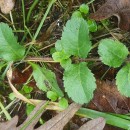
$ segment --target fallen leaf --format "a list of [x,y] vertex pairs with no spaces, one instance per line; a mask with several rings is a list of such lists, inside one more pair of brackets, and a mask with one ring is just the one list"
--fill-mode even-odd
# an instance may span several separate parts
[[126,30],[130,30],[130,0],[107,0],[106,3],[101,6],[95,13],[90,15],[90,18],[95,20],[100,21],[108,18],[112,16],[116,16],[118,19],[118,25],[120,29],[128,31]]
[[46,121],[45,125],[43,125],[36,130],[62,130],[64,127],[74,115],[79,108],[81,107],[81,105],[74,103],[72,104],[64,111],[60,113],[53,118],[47,122]]
[[101,117],[100,117],[96,119],[94,119],[86,123],[82,126],[81,126],[79,130],[103,130],[103,129],[105,125],[105,119]]
[[0,0],[0,4],[1,12],[5,14],[9,13],[13,8],[15,4],[15,0]]
[[2,123],[0,123],[0,130],[17,130],[16,126],[18,122],[18,116],[13,117],[10,121],[9,121]]
[[[20,130],[24,128],[24,130],[34,130],[34,126],[36,125],[39,120],[41,116],[45,111],[42,107],[45,107],[43,106],[47,103],[44,101],[42,101],[42,102],[38,104],[27,118],[23,123],[24,124],[21,124],[18,128],[17,126],[18,130]],[[40,109],[40,113],[38,112]]]
[[17,127],[18,118],[17,116],[13,118],[9,121],[2,123],[0,123],[0,130],[24,130],[22,129],[27,130],[62,130],[64,127],[74,115],[78,110],[81,106],[81,105],[74,103],[71,104],[67,109],[62,112],[61,112],[50,120],[48,121],[43,125],[36,129],[34,129],[34,128],[41,116],[43,112],[45,112],[44,108],[47,103],[44,101],[40,103],[39,103],[28,117],[21,125]]
[[123,114],[129,113],[130,109],[130,105],[129,100],[130,98],[126,98],[126,97],[121,95],[117,89],[115,83],[107,80],[108,81],[104,81],[98,80],[96,81],[97,85],[97,88],[94,94],[93,100],[89,103],[88,108],[100,111],[107,112],[111,112]]

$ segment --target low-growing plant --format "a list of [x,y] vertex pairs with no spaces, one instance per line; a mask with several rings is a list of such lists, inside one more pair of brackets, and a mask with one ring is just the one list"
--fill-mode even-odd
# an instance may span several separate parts
[[[76,102],[81,104],[88,103],[93,97],[93,93],[96,88],[95,78],[93,74],[89,68],[87,62],[83,62],[89,55],[93,47],[91,41],[90,36],[90,32],[93,32],[97,30],[97,26],[95,21],[91,21],[88,17],[86,21],[83,17],[85,16],[80,17],[72,17],[67,22],[63,30],[61,40],[58,40],[55,45],[55,51],[52,55],[55,62],[59,62],[62,67],[64,68],[63,79],[65,91],[72,100]],[[116,68],[121,66],[125,62],[129,52],[126,46],[122,43],[116,40],[110,39],[102,39],[99,43],[98,49],[98,53],[102,62],[106,65]],[[50,100],[54,101],[59,100],[65,96],[62,91],[59,87],[57,83],[55,74],[50,70],[45,67],[41,67],[37,64],[29,62],[33,69],[33,76],[39,89],[45,92],[47,92],[47,96]],[[0,55],[3,60],[10,62],[24,59],[25,52],[25,48],[17,43],[17,40],[13,33],[11,28],[7,24],[1,23],[0,26],[0,35],[2,43],[1,48],[5,48],[6,48],[6,52],[5,49],[0,49]],[[126,63],[118,72],[116,77],[116,81],[117,87],[120,93],[128,97],[130,96],[129,90],[130,88],[130,80],[129,78],[130,64]],[[82,4],[79,9],[80,12],[86,14],[90,11],[88,5]]]
[[[55,47],[56,51],[52,56],[54,60],[54,61],[59,62],[64,69],[63,79],[64,81],[64,87],[69,97],[70,97],[76,102],[81,104],[86,103],[88,103],[93,97],[93,93],[96,88],[96,84],[95,81],[96,81],[91,71],[88,67],[86,62],[80,62],[81,60],[84,61],[88,57],[92,47],[90,36],[89,36],[91,31],[92,33],[91,26],[94,28],[96,24],[92,25],[94,24],[88,18],[87,22],[83,17],[75,16],[70,19],[66,24],[66,25],[63,30],[61,40],[57,40]],[[125,62],[129,52],[126,46],[122,43],[116,40],[106,38],[99,41],[98,52],[99,55],[101,60],[104,64],[114,68],[121,67],[124,62]],[[129,77],[130,65],[129,63],[126,63],[124,67],[119,70],[116,77],[116,83],[117,87],[121,94],[122,94],[128,97],[130,96],[130,81]],[[86,5],[81,5],[80,9],[85,6]],[[97,27],[96,29],[93,29],[93,30],[97,31]]]
[[[52,50],[53,54],[52,55],[54,62],[59,63],[64,70],[63,75],[63,86],[66,91],[61,90],[57,82],[55,74],[52,70],[48,69],[45,64],[37,64],[32,62],[28,62],[33,70],[32,75],[35,81],[37,86],[41,91],[46,93],[46,97],[53,102],[57,101],[59,106],[64,110],[68,105],[68,100],[66,96],[65,96],[65,91],[68,96],[75,102],[80,104],[89,103],[93,96],[94,91],[96,88],[96,80],[93,73],[89,67],[89,62],[86,62],[88,58],[93,47],[90,36],[91,32],[95,32],[98,30],[98,26],[94,20],[89,19],[89,8],[88,4],[82,4],[72,15],[71,19],[67,21],[66,25],[64,26],[62,34],[61,39],[56,42],[54,51]],[[106,38],[99,41],[98,49],[98,53],[103,64],[107,65],[114,68],[121,68],[116,76],[116,83],[117,87],[121,94],[130,97],[130,64],[127,59],[129,52],[128,48],[124,44],[117,40],[111,39]],[[0,70],[7,65],[5,73],[10,66],[12,62],[17,62],[21,61],[28,56],[29,48],[26,53],[26,48],[18,43],[17,39],[14,35],[12,29],[8,25],[4,23],[0,23],[0,41],[1,45],[0,52],[0,57],[2,61],[0,65]],[[31,93],[33,89],[25,85],[19,92],[24,95],[25,93],[25,97],[29,98],[31,97]],[[44,16],[34,36],[33,40],[36,39],[46,17]],[[27,115],[33,110],[34,106],[27,104],[26,109]],[[88,116],[92,118],[96,115],[97,116],[100,114],[105,117],[104,113],[97,113],[98,115],[94,113],[96,111],[91,111],[92,113],[94,116]],[[16,97],[12,92],[8,97],[12,100]],[[55,0],[53,0],[46,14],[46,16],[50,9]],[[108,119],[109,125],[113,123],[109,122],[109,118],[114,116],[110,116]],[[29,22],[30,14],[28,16],[27,22]],[[86,112],[91,110],[88,110],[84,112],[86,116]],[[115,122],[116,126],[117,126],[118,122]],[[124,125],[123,128],[127,128]],[[129,124],[129,122],[126,123]]]

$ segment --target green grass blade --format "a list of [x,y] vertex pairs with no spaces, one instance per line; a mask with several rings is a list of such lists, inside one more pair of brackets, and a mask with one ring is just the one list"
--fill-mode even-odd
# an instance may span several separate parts
[[11,120],[11,117],[7,110],[6,110],[1,102],[0,103],[0,107],[4,113],[7,119],[7,120]]
[[35,7],[39,1],[40,0],[35,0],[31,6],[28,12],[26,21],[28,24],[32,11]]
[[127,130],[130,128],[130,121],[127,120],[113,115],[101,112],[96,111],[94,110],[83,108],[81,108],[76,114],[81,116],[84,117],[91,118],[91,119],[99,117],[101,117],[105,118],[107,124],[121,128]]
[[50,2],[46,11],[38,27],[33,39],[35,41],[39,33],[41,28],[42,28],[44,22],[52,6],[56,1],[57,0],[51,0],[51,2]]

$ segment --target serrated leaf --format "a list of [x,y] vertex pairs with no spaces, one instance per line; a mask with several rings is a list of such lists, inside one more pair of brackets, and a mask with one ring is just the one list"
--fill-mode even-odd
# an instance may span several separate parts
[[89,36],[89,31],[87,23],[83,18],[73,18],[67,22],[65,28],[64,26],[64,31],[63,31],[61,40],[59,40],[56,42],[56,46],[55,46],[57,51],[59,51],[64,50],[66,54],[71,55],[77,56],[82,58],[86,58],[88,54],[88,53],[91,49],[91,42]]
[[0,58],[1,58],[7,61],[14,61],[22,59],[25,53],[25,48],[18,44],[17,41],[17,40],[13,33],[11,28],[6,24],[4,23],[0,23]]
[[98,54],[99,54],[101,59],[103,63],[110,66],[111,67],[116,67],[114,68],[119,67],[121,66],[121,65],[127,57],[127,56],[129,52],[125,45],[124,45],[118,41],[117,41],[110,39],[103,39],[102,41],[101,39],[98,49]]
[[61,98],[63,95],[63,94],[58,85],[57,82],[55,74],[50,70],[47,69],[43,67],[42,68],[36,64],[32,63],[29,63],[32,65],[33,69],[33,76],[35,80],[37,85],[39,88],[40,89],[46,92],[46,91],[50,90],[55,91]]
[[125,97],[130,97],[130,63],[128,64],[121,69],[119,71],[117,74],[116,79],[116,83],[117,87],[121,94],[127,96]]
[[73,100],[77,103],[83,104],[84,103],[88,103],[93,97],[93,91],[95,90],[96,86],[95,79],[93,75],[89,69],[87,68],[86,63],[81,63],[77,64],[71,64],[69,68],[68,67],[66,71],[65,69],[63,80],[64,78],[64,83],[65,91],[67,92],[68,96],[72,98],[72,100]]

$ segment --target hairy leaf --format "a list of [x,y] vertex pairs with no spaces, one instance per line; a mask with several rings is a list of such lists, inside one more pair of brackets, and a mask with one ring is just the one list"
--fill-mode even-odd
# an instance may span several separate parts
[[110,39],[103,39],[102,41],[101,39],[98,49],[98,54],[99,54],[101,59],[103,63],[112,67],[116,67],[114,68],[121,66],[121,65],[127,57],[128,53],[129,53],[127,48],[123,44],[118,41],[117,41]]
[[117,87],[121,94],[126,95],[124,96],[130,97],[130,63],[128,64],[121,69],[119,71],[117,74],[116,79],[116,83]]
[[56,44],[56,49],[57,51],[61,51],[64,50],[66,54],[71,55],[77,56],[82,58],[86,58],[88,53],[89,52],[91,48],[91,44],[89,36],[89,31],[87,23],[83,18],[71,18],[73,19],[69,20],[64,28],[64,31],[63,31],[61,40],[57,41]]
[[19,60],[23,58],[25,52],[25,48],[18,44],[17,41],[17,40],[13,33],[11,28],[6,24],[4,23],[0,23],[0,58],[1,58],[7,61],[14,61]]
[[63,94],[58,85],[57,82],[55,75],[52,71],[45,68],[41,68],[41,67],[33,63],[29,63],[32,65],[33,69],[33,75],[38,87],[40,87],[38,88],[44,91],[46,91],[50,90],[55,91],[58,95],[62,97],[63,95]]
[[65,69],[64,76],[64,84],[65,90],[72,99],[73,100],[78,103],[82,104],[84,103],[88,103],[93,97],[93,92],[95,89],[96,88],[95,79],[93,75],[89,69],[87,68],[86,63],[81,63],[77,64],[71,64],[69,68],[68,67],[66,71]]

